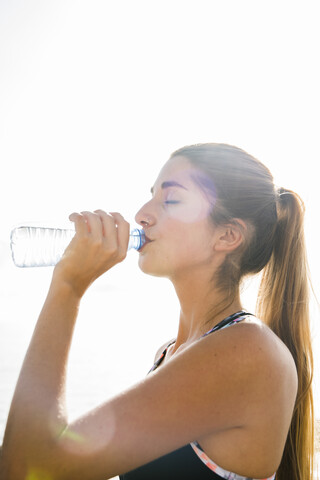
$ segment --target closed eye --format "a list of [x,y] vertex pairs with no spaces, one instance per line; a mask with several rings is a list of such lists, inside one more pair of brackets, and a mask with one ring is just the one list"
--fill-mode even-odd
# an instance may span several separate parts
[[163,203],[168,204],[176,204],[181,203],[179,201],[169,200],[168,200]]

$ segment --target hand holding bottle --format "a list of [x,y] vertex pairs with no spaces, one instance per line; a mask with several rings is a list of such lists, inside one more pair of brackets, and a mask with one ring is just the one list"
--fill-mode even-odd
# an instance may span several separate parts
[[60,261],[55,267],[53,280],[58,279],[68,285],[77,296],[81,297],[94,280],[110,269],[115,265],[125,259],[127,252],[129,239],[130,227],[129,223],[125,221],[121,214],[114,212],[109,214],[101,210],[97,210],[94,212],[82,212],[81,214],[75,213],[71,214],[69,218],[75,225],[76,234],[71,241]]
[[[56,265],[61,258],[65,250],[75,234],[75,229],[69,228],[65,229],[59,228],[40,226],[21,225],[16,227],[11,231],[10,240],[10,244],[13,262],[18,267],[26,268],[27,267],[44,267]],[[145,242],[145,233],[143,229],[139,228],[135,228],[130,232],[128,250],[133,249],[139,251]]]

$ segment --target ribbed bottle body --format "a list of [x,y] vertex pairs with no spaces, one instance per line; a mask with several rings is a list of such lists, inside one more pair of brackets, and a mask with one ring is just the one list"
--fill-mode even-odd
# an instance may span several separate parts
[[[14,264],[19,267],[28,267],[51,266],[56,265],[61,258],[66,248],[75,234],[75,229],[70,229],[52,228],[28,226],[20,226],[11,231],[11,251]],[[140,229],[133,229],[130,233],[128,249],[134,249],[139,250],[145,242],[144,230]]]

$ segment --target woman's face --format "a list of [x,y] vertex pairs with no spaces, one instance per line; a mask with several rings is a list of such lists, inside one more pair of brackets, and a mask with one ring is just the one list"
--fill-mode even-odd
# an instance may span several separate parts
[[214,187],[208,189],[209,195],[203,191],[194,179],[195,176],[202,178],[203,183],[210,186],[210,181],[205,178],[205,174],[196,168],[185,158],[180,156],[170,159],[163,167],[151,190],[152,198],[136,214],[136,222],[143,226],[148,240],[139,253],[139,265],[142,271],[151,275],[168,277],[173,279],[177,276],[185,274],[199,267],[210,266],[213,254],[212,241],[214,230],[209,214],[214,204]]

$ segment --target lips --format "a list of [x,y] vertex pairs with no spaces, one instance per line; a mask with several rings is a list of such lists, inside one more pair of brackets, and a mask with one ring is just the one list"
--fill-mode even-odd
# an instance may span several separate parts
[[146,234],[145,237],[145,243],[148,243],[154,241],[152,240],[151,240]]
[[145,245],[152,242],[154,240],[152,240],[146,235],[145,234],[145,239],[144,243],[140,249],[138,250],[141,251],[144,247]]

